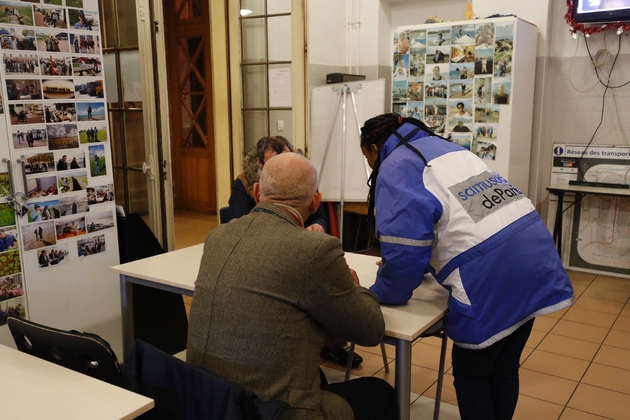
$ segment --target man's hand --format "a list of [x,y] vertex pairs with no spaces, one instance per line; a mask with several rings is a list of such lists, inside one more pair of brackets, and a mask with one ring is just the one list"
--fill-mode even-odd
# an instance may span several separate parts
[[325,232],[324,228],[320,225],[315,223],[307,227],[306,229],[310,231],[323,232]]

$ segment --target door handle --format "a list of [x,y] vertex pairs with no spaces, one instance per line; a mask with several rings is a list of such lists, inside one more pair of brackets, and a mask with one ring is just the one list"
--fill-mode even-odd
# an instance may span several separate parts
[[25,203],[27,200],[27,192],[26,194],[27,187],[27,183],[26,164],[26,160],[22,159],[17,159],[17,163],[21,164],[23,183],[24,193],[21,193],[22,199]]

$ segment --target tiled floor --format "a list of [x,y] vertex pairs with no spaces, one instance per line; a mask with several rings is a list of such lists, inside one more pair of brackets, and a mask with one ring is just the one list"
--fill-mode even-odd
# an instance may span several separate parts
[[[537,318],[522,357],[520,395],[514,420],[559,420],[630,419],[630,340],[630,280],[607,276],[571,271],[569,273],[578,300],[571,308],[543,317]],[[414,343],[412,359],[412,419],[431,418],[435,395],[440,339],[426,338]],[[216,223],[216,216],[192,215],[176,212],[176,244],[178,248],[202,242]],[[395,348],[386,345],[391,372],[385,373],[379,347],[367,348],[357,346],[357,350],[364,358],[362,365],[353,371],[353,375],[381,377],[394,384]],[[441,420],[455,420],[459,418],[450,367],[450,354],[449,350],[442,399]],[[344,368],[326,361],[322,366],[330,379],[334,380]]]

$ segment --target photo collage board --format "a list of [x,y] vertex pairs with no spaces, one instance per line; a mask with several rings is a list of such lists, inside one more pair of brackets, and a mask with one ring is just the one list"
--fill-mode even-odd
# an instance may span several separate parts
[[438,134],[451,136],[452,141],[473,152],[483,159],[495,160],[500,136],[499,123],[502,107],[510,105],[512,82],[512,59],[514,40],[514,23],[510,22],[444,23],[403,28],[393,32],[394,51],[393,55],[392,112],[421,120]]
[[[100,17],[97,0],[30,0],[14,1],[0,0],[0,54],[2,58],[0,100],[0,108],[5,115],[0,116],[7,121],[8,137],[13,156],[23,161],[26,177],[24,213],[17,228],[14,214],[12,220],[0,205],[0,227],[21,241],[25,258],[35,260],[41,269],[50,269],[69,260],[106,252],[105,236],[100,231],[115,227],[114,212],[114,192],[107,104],[105,99]],[[5,173],[0,175],[0,198],[3,193]],[[1,278],[11,274],[0,267]]]

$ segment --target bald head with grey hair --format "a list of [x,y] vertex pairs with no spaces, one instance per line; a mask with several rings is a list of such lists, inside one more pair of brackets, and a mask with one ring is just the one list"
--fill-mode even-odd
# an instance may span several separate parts
[[294,153],[282,153],[271,158],[264,165],[260,178],[259,183],[255,185],[254,191],[257,201],[283,204],[295,208],[305,219],[318,209],[321,199],[321,195],[317,190],[317,171],[313,164],[304,156]]

